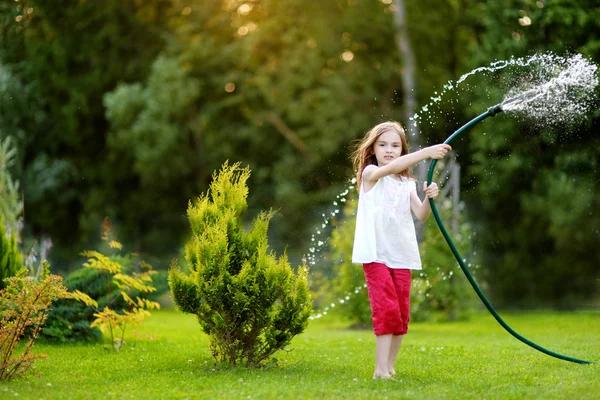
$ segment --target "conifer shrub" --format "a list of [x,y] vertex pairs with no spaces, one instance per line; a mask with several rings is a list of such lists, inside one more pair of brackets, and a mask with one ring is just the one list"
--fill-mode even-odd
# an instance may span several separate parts
[[[89,326],[95,319],[93,309],[80,302],[73,299],[65,298],[55,302],[50,311],[44,328],[41,333],[43,338],[50,341],[68,342],[79,341],[98,341],[101,337],[101,332],[99,328]],[[98,307],[103,308],[110,304],[117,308],[122,308],[126,305],[113,282],[109,291],[107,278],[109,272],[83,267],[74,271],[65,278],[64,285],[71,291],[79,291],[85,293],[98,302]]]
[[2,219],[0,217],[0,290],[5,287],[4,279],[11,277],[16,275],[17,271],[23,267],[23,257],[18,249],[16,239],[14,232],[8,234],[6,230]]
[[239,163],[230,166],[226,162],[220,171],[214,174],[208,193],[201,195],[194,203],[190,202],[187,212],[192,234],[185,248],[185,258],[190,272],[183,272],[175,262],[170,269],[169,282],[175,305],[183,312],[196,315],[203,330],[209,336],[210,350],[217,361],[231,364],[244,363],[250,366],[258,366],[270,360],[275,352],[287,346],[293,337],[305,330],[312,307],[308,287],[308,268],[303,264],[295,274],[285,254],[279,258],[269,248],[267,241],[267,232],[272,213],[262,212],[255,218],[248,230],[244,230],[242,218],[247,206],[248,189],[245,183],[251,174],[248,168],[240,168]]

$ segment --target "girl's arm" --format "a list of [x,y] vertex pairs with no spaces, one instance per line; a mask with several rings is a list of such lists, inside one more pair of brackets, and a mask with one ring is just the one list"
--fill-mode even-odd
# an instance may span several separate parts
[[405,170],[411,166],[421,161],[429,158],[436,159],[441,159],[451,150],[451,146],[447,144],[437,144],[397,158],[386,165],[375,169],[366,170],[363,177],[365,184],[369,185],[373,185],[381,178],[385,176],[397,174]]
[[416,190],[412,191],[410,196],[411,210],[420,221],[424,222],[428,218],[431,213],[431,208],[428,199],[430,198],[435,199],[439,193],[439,189],[436,183],[432,183],[431,185],[427,186],[427,182],[424,182],[423,186],[426,196],[424,200],[425,201],[421,201],[418,195]]

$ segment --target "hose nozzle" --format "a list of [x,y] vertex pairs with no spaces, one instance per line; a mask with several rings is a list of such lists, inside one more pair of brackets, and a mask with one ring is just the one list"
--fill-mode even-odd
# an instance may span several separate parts
[[493,106],[488,109],[488,113],[490,116],[494,116],[503,111],[501,104],[496,104],[498,105]]

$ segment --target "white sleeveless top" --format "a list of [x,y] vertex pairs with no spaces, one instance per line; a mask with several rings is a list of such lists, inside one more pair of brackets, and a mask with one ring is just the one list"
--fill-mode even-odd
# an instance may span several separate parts
[[[391,268],[420,270],[422,267],[410,205],[410,193],[416,189],[415,181],[403,177],[401,181],[389,175],[379,179],[373,188],[368,192],[364,192],[364,184],[361,184],[356,217],[356,226],[353,249],[352,262],[361,264],[373,262],[380,262]],[[379,168],[374,165],[368,165],[363,172],[370,168]]]

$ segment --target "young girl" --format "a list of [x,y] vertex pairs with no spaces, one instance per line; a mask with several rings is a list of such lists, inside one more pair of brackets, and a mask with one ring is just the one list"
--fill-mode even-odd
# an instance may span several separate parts
[[[356,171],[359,196],[352,261],[363,265],[372,313],[373,327],[376,338],[376,362],[374,378],[389,378],[395,374],[394,365],[404,335],[407,331],[410,317],[410,304],[411,270],[422,269],[411,210],[419,220],[425,221],[431,213],[429,202],[420,200],[417,194],[415,181],[412,177],[409,168],[424,159],[442,159],[451,148],[448,144],[438,144],[409,154],[404,128],[397,122],[384,122],[371,129],[361,141],[353,155],[353,163]],[[436,198],[439,192],[437,184],[424,182],[423,187],[427,198]]]

